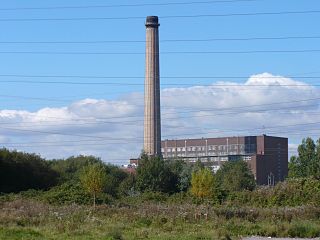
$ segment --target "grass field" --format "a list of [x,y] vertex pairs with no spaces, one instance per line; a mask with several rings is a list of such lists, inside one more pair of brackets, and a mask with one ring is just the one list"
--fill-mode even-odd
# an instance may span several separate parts
[[320,208],[310,206],[290,208],[255,208],[222,206],[224,207],[214,207],[207,205],[158,203],[150,201],[138,204],[129,204],[123,201],[113,205],[100,205],[94,210],[89,206],[72,205],[64,206],[55,206],[33,200],[23,199],[15,199],[17,200],[0,202],[0,239],[25,240],[64,239],[68,240],[75,239],[180,239],[238,239],[242,236],[250,236],[254,235],[280,237],[320,237]]

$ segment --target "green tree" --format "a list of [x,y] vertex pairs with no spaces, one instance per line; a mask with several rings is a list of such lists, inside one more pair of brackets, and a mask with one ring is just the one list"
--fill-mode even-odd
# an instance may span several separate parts
[[295,156],[291,157],[289,164],[289,177],[293,178],[302,177],[313,177],[319,179],[320,177],[320,140],[319,138],[316,145],[313,140],[314,139],[308,138],[302,140],[302,142],[298,147],[298,156]]
[[207,168],[203,168],[199,170],[192,173],[191,184],[191,191],[192,195],[202,200],[206,198],[209,198],[213,196],[215,184],[215,180],[213,175],[211,171]]
[[93,196],[93,205],[95,208],[97,194],[103,192],[104,188],[105,188],[107,175],[103,166],[99,164],[94,164],[86,167],[84,169],[80,177],[81,182],[85,190]]
[[129,174],[126,179],[125,179],[120,183],[118,191],[120,196],[132,196],[136,193],[135,188],[136,182],[136,178],[134,174]]
[[139,163],[137,170],[137,186],[140,191],[162,192],[167,193],[171,193],[176,191],[177,184],[175,174],[171,170],[168,162],[165,162],[162,158],[158,157],[148,156],[146,154],[142,154]]
[[119,193],[119,187],[122,182],[123,181],[128,177],[128,173],[127,173],[118,167],[116,166],[109,165],[105,165],[104,167],[107,175],[105,190],[106,193],[112,195],[113,197],[117,197]]
[[0,192],[17,192],[26,190],[31,189],[42,190],[46,190],[53,186],[57,183],[58,173],[50,168],[49,164],[46,160],[35,154],[32,154],[15,151],[11,151],[6,149],[0,149]]
[[66,182],[71,180],[75,182],[79,182],[79,176],[82,172],[83,168],[93,164],[99,164],[104,165],[104,164],[100,159],[93,156],[86,156],[81,155],[77,156],[72,156],[66,159],[57,159],[49,161],[51,168],[55,171],[59,173],[59,183],[62,184]]
[[240,161],[230,161],[223,164],[221,168],[217,171],[216,175],[217,181],[222,189],[228,192],[232,192],[244,190],[252,190],[254,189],[256,185],[253,174],[249,168],[247,163],[242,160],[238,160]]
[[193,171],[197,171],[205,168],[204,164],[202,163],[200,159],[198,159],[193,166],[193,170],[192,168]]
[[192,172],[192,166],[189,165],[191,164],[184,163],[180,172],[179,171],[179,176],[178,189],[181,191],[186,191],[190,188],[191,184]]

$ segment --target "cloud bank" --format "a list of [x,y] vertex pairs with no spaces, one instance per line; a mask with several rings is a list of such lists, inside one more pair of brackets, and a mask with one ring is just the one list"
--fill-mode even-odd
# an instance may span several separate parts
[[[265,134],[288,137],[290,152],[294,154],[297,144],[305,136],[319,137],[320,114],[319,109],[320,90],[316,87],[300,81],[267,73],[262,73],[250,77],[245,83],[227,82],[223,81],[204,86],[180,87],[163,89],[161,93],[162,117],[162,138],[167,139],[247,135],[256,135]],[[112,101],[105,99],[84,99],[60,108],[44,108],[34,112],[0,109],[0,145],[12,149],[37,153],[46,158],[63,158],[74,155],[94,155],[100,157],[105,161],[116,164],[125,164],[129,158],[138,156],[142,148],[143,134],[143,93],[131,93]]]

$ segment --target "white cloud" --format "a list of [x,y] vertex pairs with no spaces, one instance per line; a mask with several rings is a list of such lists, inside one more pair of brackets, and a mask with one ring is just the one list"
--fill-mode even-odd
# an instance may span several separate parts
[[[245,83],[225,82],[219,82],[206,86],[198,86],[163,89],[161,94],[162,98],[162,132],[163,138],[175,138],[212,137],[232,135],[259,135],[263,133],[272,135],[287,136],[292,147],[301,141],[302,137],[311,135],[315,137],[320,135],[319,128],[320,117],[318,99],[320,95],[319,89],[303,82],[267,73],[262,73],[250,77]],[[106,161],[121,164],[126,163],[129,158],[138,156],[142,147],[143,125],[143,93],[128,93],[118,100],[94,99],[84,99],[60,108],[44,108],[34,112],[10,110],[0,110],[0,142],[5,146],[21,150],[39,153],[46,158],[58,158],[81,154],[90,154],[98,156]]]

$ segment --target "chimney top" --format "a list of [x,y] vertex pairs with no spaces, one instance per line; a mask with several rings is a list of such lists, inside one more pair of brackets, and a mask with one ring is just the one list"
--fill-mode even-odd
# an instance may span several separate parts
[[146,27],[157,27],[161,25],[158,23],[158,16],[147,16],[146,21]]

